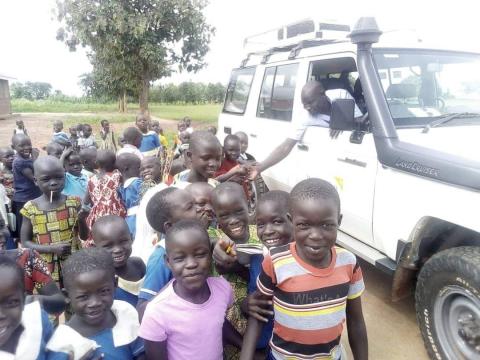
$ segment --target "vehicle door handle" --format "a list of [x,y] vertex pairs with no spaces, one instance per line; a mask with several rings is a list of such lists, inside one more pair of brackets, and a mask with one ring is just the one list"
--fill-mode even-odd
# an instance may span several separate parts
[[255,134],[250,134],[250,137],[255,138],[257,138],[257,135]]
[[304,151],[308,151],[309,149],[308,145],[302,144],[297,144],[297,148],[300,150]]
[[346,157],[344,158],[337,158],[337,160],[343,162],[353,165],[363,167],[367,167],[367,163],[365,162],[354,159],[353,159]]

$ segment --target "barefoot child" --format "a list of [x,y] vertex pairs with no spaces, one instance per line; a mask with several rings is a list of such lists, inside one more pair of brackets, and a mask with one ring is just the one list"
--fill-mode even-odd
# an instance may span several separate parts
[[223,358],[223,347],[222,337],[227,309],[233,304],[233,292],[228,282],[221,277],[210,277],[211,259],[210,243],[208,235],[202,224],[193,220],[181,220],[170,228],[166,238],[167,263],[173,274],[174,278],[147,307],[140,329],[139,334],[145,341],[146,356],[150,359],[179,359],[218,360]]
[[126,153],[118,155],[116,162],[116,166],[122,175],[123,181],[122,186],[118,189],[123,202],[127,211],[127,217],[125,218],[129,228],[132,239],[135,239],[136,230],[136,216],[140,199],[140,193],[142,184],[142,180],[140,177],[140,170],[141,160],[133,154]]
[[[155,194],[149,202],[146,208],[146,216],[151,226],[157,233],[159,239],[173,224],[182,219],[195,219],[197,215],[195,209],[193,197],[187,191],[172,187],[169,187]],[[172,277],[171,272],[165,262],[165,246],[162,240],[153,247],[153,251],[148,259],[145,279],[139,295],[138,309],[140,316],[142,316],[147,302],[154,298],[158,293],[168,282]]]
[[[290,197],[290,208],[294,229],[294,242],[272,249],[263,261],[262,270],[257,282],[258,289],[263,299],[274,300],[274,326],[273,335],[270,341],[271,352],[270,357],[274,359],[307,358],[317,358],[344,359],[340,339],[345,322],[347,323],[348,335],[354,359],[368,359],[368,344],[360,297],[364,289],[362,273],[355,256],[348,251],[335,246],[337,229],[341,222],[340,201],[337,191],[329,182],[314,178],[310,178],[299,183],[293,188]],[[260,328],[259,321],[254,317],[250,317],[242,349],[242,359],[251,360]]]
[[0,359],[46,360],[46,344],[52,336],[53,328],[46,313],[42,310],[39,302],[37,301],[25,305],[24,284],[24,276],[22,268],[19,267],[13,259],[4,255],[0,255],[0,272],[2,275],[2,280],[0,283],[0,309],[1,313],[0,344]]
[[93,359],[122,360],[143,359],[143,341],[137,336],[139,325],[137,313],[131,305],[123,301],[114,300],[115,282],[115,272],[112,257],[109,252],[104,249],[91,248],[82,250],[72,255],[66,262],[64,271],[65,289],[74,314],[67,323],[58,327],[47,345],[49,352],[48,360],[76,360]]
[[[99,169],[98,173],[94,175],[88,180],[87,191],[84,201],[85,205],[91,205],[91,209],[87,218],[87,226],[91,230],[96,220],[103,216],[111,214],[126,217],[126,210],[120,197],[118,190],[121,185],[121,174],[115,170],[115,162],[116,160],[115,153],[109,150],[99,150],[97,154],[97,161]],[[92,245],[91,237],[91,233],[89,237],[88,245]]]
[[65,178],[65,172],[59,160],[51,156],[44,156],[36,160],[34,164],[35,180],[43,194],[39,197],[26,203],[21,211],[23,218],[21,233],[22,246],[35,250],[41,254],[47,265],[52,277],[62,289],[63,285],[62,278],[62,268],[64,262],[72,252],[80,248],[80,242],[78,238],[86,238],[87,232],[84,215],[79,213],[81,206],[80,198],[73,196],[67,196],[62,194]]
[[139,257],[130,257],[132,250],[132,241],[127,224],[123,218],[115,215],[108,215],[99,219],[94,225],[92,229],[92,235],[96,248],[104,248],[111,254],[117,279],[117,287],[115,291],[115,299],[125,301],[136,307],[138,300],[138,296],[146,270],[144,262]]
[[161,149],[161,146],[158,134],[155,131],[149,130],[150,120],[148,116],[143,114],[139,114],[136,118],[136,125],[142,134],[142,140],[139,149],[142,152],[143,156],[158,156]]
[[221,145],[216,137],[210,133],[205,131],[196,131],[191,135],[189,148],[187,151],[187,156],[191,162],[191,169],[186,170],[176,175],[174,181],[174,186],[184,188],[191,183],[198,182],[207,182],[214,186],[218,184],[213,178],[220,165],[222,156],[222,149]]

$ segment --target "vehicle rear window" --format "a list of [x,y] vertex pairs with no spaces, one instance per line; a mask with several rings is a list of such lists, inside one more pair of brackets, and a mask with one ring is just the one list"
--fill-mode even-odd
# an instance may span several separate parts
[[266,68],[263,80],[258,104],[257,113],[258,117],[287,121],[291,121],[293,107],[297,73],[298,68],[298,64],[289,64]]
[[246,108],[250,90],[252,82],[255,72],[255,67],[246,68],[233,70],[231,76],[229,84],[227,90],[223,112],[238,114],[243,114]]

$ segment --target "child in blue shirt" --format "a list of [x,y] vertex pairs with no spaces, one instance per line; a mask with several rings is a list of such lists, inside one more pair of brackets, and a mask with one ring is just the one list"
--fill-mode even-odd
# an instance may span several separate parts
[[158,156],[162,147],[160,143],[159,137],[157,133],[153,130],[149,130],[149,125],[150,121],[149,116],[142,114],[136,116],[136,125],[142,134],[142,141],[139,149],[144,156]]
[[132,249],[132,241],[127,224],[122,217],[115,215],[107,215],[98,219],[94,224],[92,228],[92,236],[96,247],[108,250],[112,257],[117,279],[117,287],[115,291],[115,299],[125,301],[129,303],[133,306],[137,306],[139,290],[145,275],[145,263],[138,257],[131,257]]
[[119,191],[120,195],[127,210],[127,215],[126,220],[132,239],[135,239],[136,229],[136,216],[141,198],[142,185],[143,181],[140,177],[140,172],[141,160],[136,155],[129,153],[123,153],[117,156],[116,166],[122,175],[123,180],[123,184]]
[[53,128],[54,132],[52,137],[52,141],[55,142],[62,144],[69,144],[71,145],[68,134],[63,131],[63,126],[64,128],[63,122],[60,120],[55,120],[53,123]]
[[144,348],[142,339],[138,337],[139,322],[137,313],[133,306],[124,301],[114,300],[115,282],[115,271],[112,257],[107,250],[99,248],[87,248],[74,253],[69,258],[65,264],[63,273],[66,293],[74,314],[67,323],[58,327],[47,345],[49,360],[64,360],[71,359],[75,360],[95,358],[102,358],[106,360],[129,360],[143,358]]
[[83,169],[80,157],[78,153],[74,152],[72,148],[67,148],[62,155],[60,159],[65,169],[65,183],[64,188],[61,194],[72,196],[77,196],[81,198],[79,199],[84,199],[87,190],[88,178],[86,175],[82,174],[82,169]]
[[0,283],[0,306],[2,314],[2,320],[0,330],[0,359],[11,360],[17,359],[28,360],[46,360],[46,345],[53,333],[53,328],[48,319],[48,315],[42,310],[39,302],[35,301],[29,304],[25,304],[24,283],[24,278],[23,269],[16,264],[16,261],[5,255],[0,255],[0,272],[2,275],[2,280]]
[[[263,245],[268,249],[288,244],[293,241],[293,226],[290,218],[288,214],[289,210],[289,195],[286,191],[269,191],[259,199],[256,210],[256,218],[257,234]],[[251,255],[250,260],[248,291],[249,295],[257,290],[256,280],[260,274],[263,260],[263,255]],[[267,316],[261,334],[256,346],[257,350],[267,351],[269,341],[272,335],[273,327],[273,316]],[[250,296],[245,300],[244,309],[255,305],[256,298]]]

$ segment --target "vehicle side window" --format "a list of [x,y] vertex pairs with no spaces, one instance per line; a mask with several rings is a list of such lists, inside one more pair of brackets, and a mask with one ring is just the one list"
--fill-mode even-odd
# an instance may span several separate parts
[[257,111],[257,116],[259,117],[287,121],[291,121],[292,115],[297,74],[298,64],[289,64],[266,68],[263,80]]
[[246,108],[250,90],[253,79],[255,72],[255,67],[246,68],[233,70],[231,76],[229,84],[227,90],[223,112],[238,114],[243,114]]

